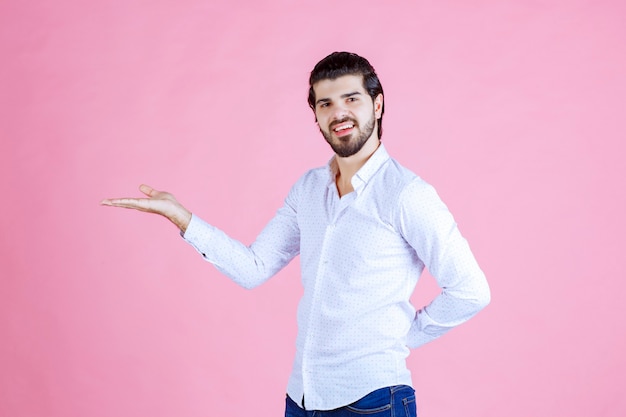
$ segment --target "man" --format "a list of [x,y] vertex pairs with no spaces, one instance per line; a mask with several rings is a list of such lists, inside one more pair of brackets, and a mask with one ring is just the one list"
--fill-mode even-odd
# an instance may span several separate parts
[[[222,272],[244,287],[249,288],[261,284],[300,254],[304,293],[298,308],[297,351],[287,389],[286,416],[334,416],[367,415],[386,416],[416,416],[415,397],[406,363],[409,350],[432,340],[471,317],[490,302],[490,293],[486,280],[451,215],[432,187],[391,158],[380,141],[384,108],[383,90],[375,71],[366,59],[351,53],[335,52],[315,65],[310,77],[309,104],[313,110],[321,133],[336,154],[326,166],[308,171],[291,189],[282,207],[250,246],[245,246],[192,214],[170,195],[143,185],[139,188],[148,198],[106,199],[101,204],[136,209],[163,215],[179,227],[185,239]],[[428,267],[443,291],[427,306],[416,312],[408,300],[424,267]]]

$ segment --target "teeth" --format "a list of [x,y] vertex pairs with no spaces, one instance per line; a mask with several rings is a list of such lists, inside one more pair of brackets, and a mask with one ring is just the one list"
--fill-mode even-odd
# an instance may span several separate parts
[[347,124],[349,125],[345,125],[335,128],[334,130],[337,132],[343,130],[349,129],[354,127],[354,125],[352,124]]

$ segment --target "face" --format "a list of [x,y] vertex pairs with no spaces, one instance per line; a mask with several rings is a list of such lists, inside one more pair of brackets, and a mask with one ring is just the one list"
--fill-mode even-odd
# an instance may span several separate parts
[[363,86],[363,79],[361,75],[346,75],[333,80],[322,80],[313,85],[316,100],[315,105],[315,114],[321,132],[335,153],[341,157],[348,157],[357,153],[370,138],[376,138],[377,119],[381,116],[383,98],[381,94],[373,101]]

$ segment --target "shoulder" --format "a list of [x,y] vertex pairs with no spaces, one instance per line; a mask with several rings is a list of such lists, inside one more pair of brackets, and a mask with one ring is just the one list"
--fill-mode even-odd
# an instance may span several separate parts
[[401,201],[416,196],[426,196],[434,192],[434,187],[427,182],[414,172],[400,164],[400,163],[391,157],[387,162],[381,178],[388,190],[395,194],[397,199]]
[[433,220],[433,216],[448,215],[448,209],[439,196],[435,188],[429,183],[414,172],[402,165],[394,159],[390,158],[385,169],[382,177],[389,197],[396,201],[393,210],[395,220],[403,222],[409,220],[413,221],[426,220]]
[[420,178],[414,172],[400,164],[398,161],[391,157],[387,160],[384,172],[385,179],[396,183],[405,185],[411,182],[416,178]]
[[296,182],[293,187],[293,189],[308,189],[316,187],[323,186],[327,185],[329,178],[329,170],[328,166],[324,166],[310,169],[300,176],[300,177]]
[[311,195],[316,190],[320,190],[327,186],[329,179],[329,170],[328,166],[323,166],[308,170],[298,178],[291,188],[288,195],[287,200],[293,203],[300,201],[301,196]]

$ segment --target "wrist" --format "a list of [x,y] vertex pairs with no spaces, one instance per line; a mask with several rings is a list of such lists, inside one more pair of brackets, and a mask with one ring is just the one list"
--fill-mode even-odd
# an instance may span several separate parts
[[184,234],[190,222],[192,217],[192,213],[184,207],[180,206],[176,213],[170,219],[180,230]]

